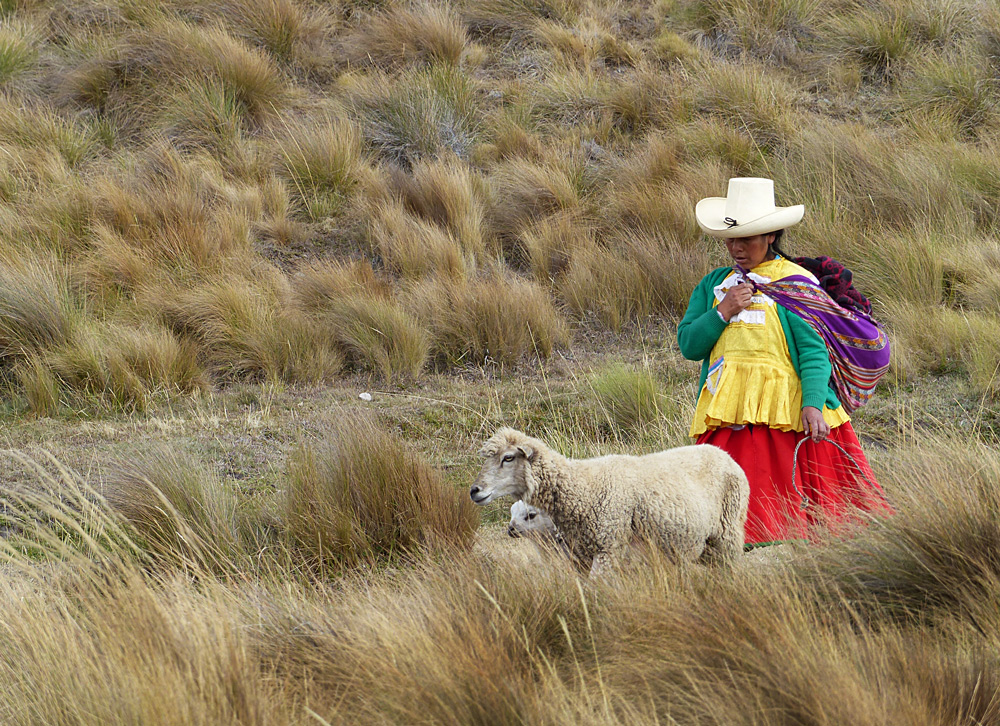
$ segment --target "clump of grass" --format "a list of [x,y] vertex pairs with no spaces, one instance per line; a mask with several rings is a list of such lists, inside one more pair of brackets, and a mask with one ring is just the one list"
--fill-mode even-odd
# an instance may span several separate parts
[[992,375],[993,363],[988,360],[994,348],[992,334],[999,328],[995,317],[978,314],[974,311],[964,312],[940,306],[921,305],[901,302],[886,305],[885,321],[892,343],[893,350],[892,369],[902,378],[910,380],[927,373],[938,374],[962,370],[966,363],[973,362],[982,375],[980,383],[987,383]]
[[360,19],[359,24],[343,41],[347,60],[353,65],[371,64],[387,69],[397,69],[403,66],[445,64],[457,66],[466,47],[465,29],[456,13],[449,6],[419,1],[410,6],[398,5],[382,8],[371,15]]
[[962,360],[974,389],[988,399],[995,401],[1000,399],[1000,318],[995,314],[983,314],[972,311],[966,315],[969,334],[969,338],[962,351]]
[[683,145],[682,159],[689,162],[688,168],[693,171],[699,167],[702,176],[709,176],[713,170],[705,161],[713,160],[722,167],[719,171],[728,176],[744,176],[767,172],[760,169],[767,163],[762,161],[765,157],[758,140],[742,122],[734,124],[723,118],[706,118],[702,117],[695,120],[680,129],[679,136]]
[[7,23],[0,30],[0,85],[7,83],[21,74],[33,65],[37,57],[37,41],[31,29],[15,23]]
[[911,114],[950,118],[960,134],[966,137],[974,137],[993,120],[997,104],[997,92],[995,78],[987,60],[982,54],[966,48],[948,54],[932,53],[912,64],[907,83],[900,85],[900,92],[903,96],[902,104]]
[[70,338],[74,316],[72,298],[65,280],[58,269],[52,266],[28,261],[18,264],[12,261],[2,266],[0,274],[0,361],[9,364],[63,344]]
[[582,205],[579,185],[567,170],[554,163],[539,164],[520,159],[514,159],[496,166],[490,178],[490,199],[487,218],[492,228],[503,238],[514,238],[534,221],[554,213],[579,211]]
[[293,544],[311,564],[320,568],[350,566],[383,558],[415,555],[424,548],[439,546],[468,547],[478,522],[478,515],[470,499],[448,488],[437,471],[400,441],[369,420],[353,419],[338,427],[336,434],[327,446],[302,449],[290,460],[284,519]]
[[470,264],[485,256],[484,221],[483,180],[467,166],[454,159],[415,163],[411,174],[399,171],[393,174],[390,180],[393,191],[402,201],[408,211],[445,229],[458,243]]
[[259,128],[287,106],[290,96],[287,83],[270,57],[248,46],[219,27],[201,27],[175,19],[158,19],[146,28],[136,29],[120,38],[115,45],[66,72],[60,83],[60,94],[68,101],[89,107],[111,118],[124,129],[136,135],[146,133],[154,116],[163,109],[171,91],[177,85],[197,81],[222,87],[222,97],[229,100],[249,127]]
[[451,154],[466,160],[478,136],[480,123],[475,82],[459,70],[438,64],[428,69],[416,70],[394,78],[376,74],[349,89],[356,113],[360,118],[366,137],[383,158],[408,169],[419,160]]
[[165,564],[191,566],[198,570],[235,570],[241,566],[240,558],[246,554],[236,522],[237,499],[226,485],[195,462],[174,449],[155,446],[145,448],[114,464],[103,483],[105,496],[112,509],[128,523],[145,552],[154,560]]
[[[207,388],[207,379],[193,346],[184,344],[163,328],[139,327],[95,321],[79,323],[68,341],[41,354],[40,358],[55,384],[54,390],[69,398],[90,396],[102,405],[115,410],[143,411],[154,394],[186,393]],[[34,369],[33,361],[21,379],[30,386],[27,390],[30,408],[40,415],[50,410],[52,385],[44,374]]]
[[223,158],[234,153],[244,134],[244,116],[235,92],[216,79],[204,80],[197,79],[179,83],[177,88],[164,103],[165,108],[158,124],[170,138],[174,139],[180,148],[204,148]]
[[490,38],[494,37],[510,39],[522,44],[528,41],[540,20],[570,21],[574,19],[582,8],[578,0],[463,0],[460,9],[462,19],[476,37]]
[[37,416],[43,417],[55,415],[61,406],[61,387],[59,381],[48,366],[36,354],[14,368],[14,376],[25,396],[28,411]]
[[[698,199],[719,194],[718,189],[725,187],[726,171],[713,161],[716,155],[709,147],[712,133],[707,129],[696,130],[685,127],[675,134],[651,136],[633,155],[611,165],[607,173],[610,183],[606,185],[599,203],[603,211],[597,222],[608,236],[619,235],[623,229],[632,229],[654,235],[674,235],[686,244],[701,244],[704,235],[694,220],[693,209]],[[694,157],[702,160],[698,167],[690,162]]]
[[[289,712],[286,704],[280,705],[259,672],[259,660],[247,650],[245,636],[230,613],[222,588],[206,586],[216,594],[208,598],[180,584],[180,577],[158,586],[133,569],[103,568],[81,563],[75,571],[66,565],[56,583],[51,581],[44,596],[32,597],[26,592],[5,596],[4,607],[18,622],[10,634],[20,651],[33,655],[16,666],[12,657],[0,658],[0,669],[18,721],[21,713],[31,713],[49,724],[64,719],[110,723],[123,720],[155,721],[167,703],[177,701],[183,718],[216,723],[251,719],[280,724]],[[58,706],[50,696],[55,692],[66,693],[68,702]],[[125,648],[109,647],[113,642],[129,644]]]
[[543,218],[525,228],[519,237],[519,243],[524,249],[524,256],[536,281],[542,284],[554,283],[568,271],[572,259],[583,250],[592,249],[596,244],[594,232],[590,225],[570,213],[556,213]]
[[878,244],[870,244],[863,261],[857,265],[858,284],[878,300],[900,302],[905,301],[919,304],[936,305],[944,300],[944,267],[941,251],[949,242],[934,235],[917,235],[901,232],[878,234]]
[[317,262],[299,267],[292,281],[292,294],[296,304],[311,314],[321,315],[330,307],[346,297],[366,297],[374,299],[387,299],[391,296],[392,288],[387,282],[378,278],[371,264],[364,262]]
[[856,538],[818,551],[801,567],[805,573],[820,577],[823,585],[836,585],[839,594],[877,617],[887,616],[905,621],[939,621],[952,618],[967,619],[979,627],[991,627],[997,616],[979,608],[1000,590],[1000,570],[993,554],[1000,538],[998,487],[1000,480],[1000,461],[995,450],[971,438],[939,435],[921,437],[920,443],[893,452],[893,466],[884,472],[881,483],[891,495],[897,513],[861,531]]
[[657,380],[649,368],[636,369],[621,362],[611,362],[594,371],[588,382],[604,418],[613,430],[632,432],[651,424],[664,415],[666,399]]
[[205,19],[221,16],[238,36],[250,44],[264,49],[282,65],[312,71],[321,63],[319,56],[329,51],[327,41],[334,28],[335,20],[324,8],[305,5],[291,0],[222,0],[211,5]]
[[392,201],[376,208],[369,232],[372,246],[387,267],[396,274],[406,279],[417,279],[435,274],[457,277],[464,277],[475,269],[475,257],[464,254],[460,241],[446,230],[435,224],[415,217],[407,212],[400,202]]
[[955,245],[949,250],[941,252],[945,263],[945,276],[952,281],[952,292],[957,303],[965,307],[1000,315],[1000,280],[995,273],[1000,267],[1000,241],[974,238],[964,245]]
[[65,161],[70,168],[77,167],[93,155],[96,145],[93,134],[84,126],[62,117],[43,105],[23,104],[7,99],[0,101],[0,142],[40,152],[54,149]]
[[346,355],[347,362],[352,368],[376,373],[384,380],[389,382],[399,379],[415,379],[419,377],[428,359],[430,346],[429,335],[413,316],[391,299],[359,295],[346,295],[328,303],[319,315],[318,323],[330,331]]
[[95,228],[103,230],[105,251],[110,250],[115,240],[163,268],[174,270],[220,270],[234,259],[243,257],[249,246],[251,222],[260,218],[261,210],[258,195],[252,192],[247,195],[223,179],[224,173],[218,163],[204,157],[188,157],[169,147],[157,145],[140,154],[134,167],[127,172],[97,179],[93,201]]
[[767,72],[763,66],[751,63],[719,63],[702,66],[693,91],[697,108],[706,115],[719,117],[732,127],[744,130],[759,149],[772,150],[780,148],[796,133],[799,123],[794,111],[798,98],[798,93],[794,86],[780,77]]
[[906,65],[920,51],[928,46],[939,48],[958,46],[968,41],[981,27],[977,15],[967,4],[958,2],[929,2],[925,0],[894,0],[874,5],[858,2],[849,3],[840,11],[831,13],[822,33],[822,43],[842,53],[847,53],[860,61],[865,77],[871,81],[895,80]]
[[669,235],[651,235],[636,232],[622,234],[603,246],[580,247],[571,259],[566,274],[556,283],[559,294],[577,315],[596,314],[602,323],[614,330],[619,331],[626,323],[653,315],[677,315],[685,310],[690,292],[709,267],[705,248],[684,246]]
[[357,126],[345,119],[326,118],[322,120],[287,128],[284,136],[278,143],[278,165],[281,175],[291,183],[295,191],[295,197],[309,220],[316,221],[341,214],[349,202],[370,177],[369,162],[360,131]]
[[432,338],[432,355],[439,365],[484,364],[514,365],[527,355],[550,356],[555,348],[568,342],[568,327],[543,289],[532,283],[500,277],[490,277],[474,281],[431,279],[416,285],[404,295],[404,302],[430,331]]
[[559,281],[557,288],[561,297],[572,311],[581,316],[593,312],[606,327],[619,332],[627,322],[648,315],[652,309],[652,287],[646,273],[631,260],[621,256],[616,250],[596,246],[591,248],[579,249],[570,262],[567,272]]
[[652,41],[652,54],[661,61],[667,63],[682,62],[696,60],[699,54],[698,48],[679,34],[667,27],[663,27]]
[[815,0],[777,0],[761,3],[744,0],[703,0],[687,11],[697,17],[698,23],[706,34],[705,38],[710,47],[723,56],[749,55],[766,60],[782,63],[795,56],[800,42],[814,34],[816,24],[819,19],[820,3]]
[[211,372],[224,379],[260,379],[313,382],[327,380],[337,376],[343,368],[343,357],[333,337],[303,315],[285,309],[288,293],[284,279],[273,274],[252,280],[238,277],[222,278],[185,291],[172,290],[167,293],[171,299],[160,299],[155,304],[175,332],[194,341]]
[[555,73],[550,81],[534,91],[527,100],[529,117],[533,124],[543,129],[558,133],[559,129],[569,126],[578,126],[587,129],[596,129],[610,116],[609,99],[614,90],[612,84],[603,76],[590,72],[570,69],[563,73]]

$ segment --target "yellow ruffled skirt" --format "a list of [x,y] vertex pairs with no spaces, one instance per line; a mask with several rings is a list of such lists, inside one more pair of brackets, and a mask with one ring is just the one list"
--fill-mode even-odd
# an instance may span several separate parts
[[[700,394],[689,435],[696,437],[707,430],[733,425],[759,424],[785,431],[802,431],[801,411],[802,405],[802,390],[797,375],[767,360],[739,359],[728,358],[717,370],[710,370],[708,379]],[[822,413],[826,421],[832,428],[850,420],[843,408],[831,409],[824,406]]]

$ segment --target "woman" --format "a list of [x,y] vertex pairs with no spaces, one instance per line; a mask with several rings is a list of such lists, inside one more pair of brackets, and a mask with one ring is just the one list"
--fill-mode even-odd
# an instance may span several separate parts
[[[752,282],[767,283],[794,275],[816,278],[784,255],[778,246],[785,229],[802,220],[804,206],[776,207],[771,179],[735,178],[729,181],[727,196],[702,199],[694,209],[699,226],[710,236],[723,239],[735,266],[718,268],[706,275],[694,291],[678,331],[678,343],[685,358],[703,361],[697,406],[690,433],[700,443],[713,444],[728,452],[746,471],[751,489],[745,541],[750,546],[803,537],[810,525],[848,520],[858,509],[890,511],[851,426],[849,418],[830,384],[831,360],[822,337],[805,322],[764,294],[755,294]],[[805,437],[812,439],[800,448],[795,483],[792,476],[796,445]],[[852,456],[857,465],[825,439],[838,443]]]

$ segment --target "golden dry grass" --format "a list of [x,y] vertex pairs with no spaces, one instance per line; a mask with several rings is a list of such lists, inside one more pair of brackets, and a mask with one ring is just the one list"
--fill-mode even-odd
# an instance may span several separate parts
[[[347,2],[300,0],[0,0],[0,343],[1,427],[6,442],[23,449],[50,442],[74,453],[79,471],[14,452],[2,475],[0,601],[0,721],[7,723],[730,723],[991,723],[997,721],[998,476],[1000,131],[995,74],[1000,14],[974,0],[787,0]],[[528,428],[571,455],[643,451],[685,443],[697,372],[675,350],[673,325],[697,279],[727,258],[694,224],[693,206],[736,174],[774,177],[780,204],[805,203],[807,216],[786,238],[791,254],[829,254],[848,263],[893,341],[892,372],[855,423],[898,513],[847,538],[787,549],[792,566],[765,564],[728,574],[676,568],[653,557],[605,582],[583,581],[559,565],[535,571],[469,547],[480,516],[464,492],[475,472],[471,452],[493,425]],[[373,416],[359,421],[322,397],[332,390]],[[285,397],[282,425],[272,424],[271,401]],[[507,515],[496,506],[482,514],[489,527]]]
[[[219,492],[210,475],[166,452],[144,456],[104,481],[113,506],[77,475],[49,460],[33,470],[34,490],[7,491],[4,587],[3,715],[10,723],[29,723],[41,713],[48,722],[171,721],[182,693],[185,719],[291,724],[315,715],[330,723],[524,723],[867,723],[990,722],[997,717],[996,608],[1000,572],[992,552],[997,536],[999,462],[995,449],[948,434],[893,448],[893,468],[879,471],[898,513],[849,537],[787,547],[786,557],[729,572],[676,566],[650,553],[604,580],[580,580],[567,565],[531,568],[499,549],[490,560],[466,550],[469,500],[453,511],[413,494],[445,491],[420,458],[371,423],[357,420],[338,429],[327,450],[303,450],[288,463],[290,507],[268,521],[263,539],[239,539],[252,531],[235,524],[233,494]],[[400,555],[425,540],[435,553],[407,563]],[[316,576],[320,564],[356,569],[332,581]],[[204,557],[228,551],[227,569]],[[306,498],[311,487],[323,487],[326,497]],[[346,488],[360,477],[372,486]]]

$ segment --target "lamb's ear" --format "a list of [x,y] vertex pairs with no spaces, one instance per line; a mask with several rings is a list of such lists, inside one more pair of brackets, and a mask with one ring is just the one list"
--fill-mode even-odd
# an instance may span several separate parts
[[534,448],[527,444],[521,444],[516,447],[529,462],[532,461],[535,454]]

